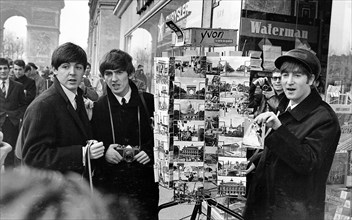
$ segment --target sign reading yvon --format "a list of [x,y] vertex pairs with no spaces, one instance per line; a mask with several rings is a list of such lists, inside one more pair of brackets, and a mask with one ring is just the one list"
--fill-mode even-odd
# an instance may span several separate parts
[[237,44],[237,30],[233,29],[219,29],[197,28],[187,28],[185,29],[184,30],[185,37],[184,42],[184,44],[188,45],[197,46],[236,46]]
[[304,39],[312,43],[317,43],[317,27],[304,25],[300,25],[285,23],[263,20],[244,18],[242,18],[242,26],[241,35],[253,37],[270,38],[274,39],[287,40],[293,40],[296,38]]

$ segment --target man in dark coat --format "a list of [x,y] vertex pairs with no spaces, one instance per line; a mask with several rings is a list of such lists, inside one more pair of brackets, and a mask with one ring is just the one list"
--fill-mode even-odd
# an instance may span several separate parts
[[54,83],[49,89],[45,91],[30,104],[25,114],[23,124],[22,139],[23,145],[22,157],[25,164],[33,167],[45,169],[56,170],[64,173],[71,171],[82,173],[84,170],[88,153],[93,160],[103,156],[104,148],[102,142],[93,144],[90,149],[86,146],[87,140],[91,139],[91,130],[87,114],[84,108],[82,95],[83,91],[79,87],[86,67],[87,59],[85,51],[80,47],[71,43],[65,43],[57,48],[53,53],[52,58],[52,65],[55,76]]
[[[4,136],[3,140],[8,143],[13,147],[15,146],[19,131],[20,121],[21,121],[26,107],[25,102],[24,88],[22,84],[14,81],[9,78],[10,67],[7,59],[0,58],[0,131],[2,131]],[[5,169],[11,167],[15,166],[14,159],[14,151],[11,151],[7,156],[4,163]]]
[[[105,146],[109,146],[105,153],[105,158],[98,160],[99,164],[96,170],[94,179],[97,187],[108,193],[115,195],[114,207],[116,219],[158,219],[158,206],[159,194],[158,183],[155,183],[154,178],[153,165],[154,161],[153,156],[154,139],[150,119],[154,110],[154,99],[152,94],[146,93],[139,93],[137,87],[128,77],[134,70],[132,63],[132,57],[123,51],[114,49],[105,55],[102,60],[100,66],[100,71],[104,78],[107,85],[107,95],[102,96],[94,106],[93,112],[92,125],[94,138],[103,142]],[[133,155],[129,158],[126,152],[131,151],[130,145],[134,151]]]
[[35,81],[26,76],[25,73],[26,69],[30,69],[32,68],[28,65],[26,66],[24,61],[22,60],[16,60],[12,63],[14,63],[14,67],[13,68],[15,77],[14,78],[15,81],[22,83],[24,87],[25,101],[27,106],[31,103],[36,96],[36,88]]
[[257,124],[266,123],[267,128],[273,131],[265,138],[265,148],[257,166],[256,171],[247,199],[244,218],[250,220],[262,219],[283,220],[307,220],[324,220],[325,189],[328,176],[341,133],[338,120],[334,112],[328,104],[323,101],[313,85],[315,79],[320,75],[321,67],[318,58],[310,51],[303,49],[293,49],[275,61],[276,67],[280,69],[282,74],[281,79],[285,94],[289,100],[288,107],[280,105],[279,109],[283,113],[277,116],[272,112],[261,113],[254,120]]

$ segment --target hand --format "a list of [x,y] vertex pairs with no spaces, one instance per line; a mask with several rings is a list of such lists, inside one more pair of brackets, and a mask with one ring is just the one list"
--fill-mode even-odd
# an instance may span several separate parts
[[271,129],[277,130],[282,124],[281,122],[276,115],[272,112],[265,112],[257,116],[254,120],[254,122],[260,125],[260,124],[265,123],[268,128],[273,128]]
[[262,77],[260,78],[259,78],[254,81],[253,82],[254,85],[259,86],[263,86],[267,79],[266,77]]
[[120,155],[116,149],[119,145],[117,144],[111,144],[106,152],[105,157],[106,161],[113,164],[117,164],[122,161],[123,157]]
[[149,161],[150,163],[150,159],[149,157],[144,151],[140,151],[137,155],[134,156],[134,159],[138,162],[144,165],[148,163]]
[[103,142],[97,142],[93,144],[92,144],[89,149],[90,157],[92,159],[97,159],[103,156],[104,154],[105,147],[103,146]]
[[255,165],[252,163],[249,168],[245,171],[246,175],[251,172],[255,169]]

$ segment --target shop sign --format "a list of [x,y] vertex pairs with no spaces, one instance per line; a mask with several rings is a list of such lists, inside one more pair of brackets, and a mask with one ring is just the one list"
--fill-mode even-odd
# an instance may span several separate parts
[[233,29],[217,29],[195,28],[186,28],[188,29],[184,29],[184,33],[185,37],[184,42],[185,45],[198,46],[236,46],[237,32],[237,30]]
[[313,26],[301,25],[264,20],[253,19],[247,18],[242,18],[241,31],[241,35],[253,37],[263,38],[267,38],[285,40],[293,40],[297,38],[302,39],[308,40],[308,42],[315,43],[317,42],[317,38],[318,28]]
[[188,10],[188,2],[187,2],[168,15],[167,15],[165,20],[167,21],[171,20],[175,22],[176,23],[180,21],[185,18],[191,14],[191,11]]

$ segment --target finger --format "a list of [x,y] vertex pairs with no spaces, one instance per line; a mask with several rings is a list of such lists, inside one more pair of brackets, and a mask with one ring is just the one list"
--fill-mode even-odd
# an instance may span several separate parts
[[150,159],[148,158],[145,163],[142,164],[146,164],[150,162]]
[[145,164],[149,162],[151,160],[149,158],[145,158],[139,163],[144,164]]
[[146,157],[147,159],[147,155],[141,155],[143,156],[135,157],[135,161],[136,160],[139,162],[143,161]]

